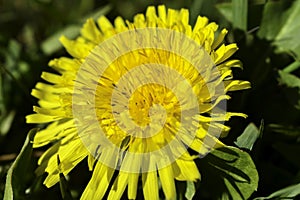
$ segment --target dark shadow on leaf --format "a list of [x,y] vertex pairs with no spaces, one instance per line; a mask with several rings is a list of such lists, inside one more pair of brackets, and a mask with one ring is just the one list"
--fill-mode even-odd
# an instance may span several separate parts
[[242,181],[237,179],[235,180],[241,182],[245,182],[249,183],[250,181],[250,179],[248,175],[241,170],[235,167],[228,164],[221,159],[213,155],[210,156],[210,161],[209,163],[215,168],[220,171],[224,172],[226,174],[234,174],[240,177],[246,181]]
[[[236,149],[236,151],[230,147],[223,147],[215,150],[209,154],[205,158],[198,160],[196,162],[200,170],[202,177],[199,187],[201,189],[197,191],[194,199],[198,199],[195,197],[207,197],[204,199],[223,199],[221,198],[230,199],[245,199],[249,197],[251,193],[255,190],[255,175],[251,173],[253,173],[252,168],[246,168],[250,164],[248,159],[246,153],[240,150]],[[209,193],[205,191],[211,191],[212,188],[214,188],[214,193]]]

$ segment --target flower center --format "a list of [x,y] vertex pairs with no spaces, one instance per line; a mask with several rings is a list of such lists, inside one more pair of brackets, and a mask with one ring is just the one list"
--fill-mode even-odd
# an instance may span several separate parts
[[133,94],[129,100],[129,111],[131,119],[140,127],[150,126],[150,123],[152,126],[159,125],[163,125],[167,119],[167,117],[171,117],[176,109],[175,108],[179,106],[178,102],[174,94],[170,90],[165,87],[158,84],[148,84],[143,86],[136,89]]

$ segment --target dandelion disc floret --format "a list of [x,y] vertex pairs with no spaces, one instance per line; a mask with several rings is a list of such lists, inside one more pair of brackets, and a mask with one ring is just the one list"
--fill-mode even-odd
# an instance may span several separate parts
[[[53,144],[39,160],[38,173],[48,172],[44,184],[50,187],[58,182],[60,171],[66,175],[80,162],[87,158],[89,169],[93,171],[91,179],[81,197],[83,199],[101,199],[108,192],[108,199],[120,199],[127,187],[127,195],[129,199],[136,199],[139,178],[143,183],[143,191],[145,199],[159,199],[159,179],[166,199],[176,199],[175,180],[188,181],[200,180],[200,174],[194,160],[204,156],[214,148],[224,146],[217,138],[230,130],[223,123],[233,116],[245,116],[245,114],[226,112],[227,92],[251,87],[248,81],[233,80],[231,68],[241,66],[240,60],[227,60],[238,49],[235,44],[226,45],[222,43],[227,31],[223,29],[215,39],[215,33],[218,27],[215,23],[209,23],[207,18],[199,16],[193,29],[188,22],[188,11],[184,9],[178,11],[159,6],[157,12],[153,6],[147,9],[146,16],[139,14],[135,16],[133,22],[125,21],[118,16],[113,26],[105,17],[100,17],[96,23],[90,18],[81,30],[81,36],[72,41],[62,36],[61,41],[73,59],[64,57],[52,60],[49,65],[58,71],[60,75],[44,72],[41,77],[49,83],[38,83],[31,94],[39,99],[39,107],[34,107],[35,114],[27,116],[27,123],[50,123],[45,129],[38,132],[34,140],[34,147],[40,147],[49,144]],[[60,163],[56,163],[59,155]]]

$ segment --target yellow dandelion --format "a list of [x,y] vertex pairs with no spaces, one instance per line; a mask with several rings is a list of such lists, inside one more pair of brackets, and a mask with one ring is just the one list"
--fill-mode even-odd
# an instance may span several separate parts
[[[228,31],[224,29],[215,37],[218,26],[214,23],[209,23],[206,17],[198,17],[194,27],[188,24],[189,14],[186,9],[174,10],[160,6],[156,9],[152,6],[147,9],[146,15],[140,14],[135,16],[133,22],[125,21],[119,16],[112,25],[104,15],[98,19],[96,24],[91,18],[86,22],[81,30],[81,35],[73,41],[61,36],[61,42],[73,58],[62,57],[49,62],[49,66],[56,70],[58,74],[43,72],[41,77],[49,83],[38,82],[32,91],[32,95],[40,100],[34,108],[35,113],[27,116],[27,123],[49,123],[47,127],[36,134],[33,144],[35,148],[53,144],[39,159],[37,173],[49,173],[44,183],[48,188],[59,182],[59,173],[66,175],[79,163],[87,158],[89,169],[94,172],[80,199],[103,199],[106,194],[108,199],[120,199],[127,187],[127,195],[129,199],[136,199],[139,180],[141,180],[145,199],[159,199],[160,186],[166,199],[176,199],[175,181],[200,181],[200,174],[194,161],[204,156],[214,148],[224,146],[217,138],[230,130],[223,123],[233,116],[245,116],[245,114],[226,112],[226,102],[229,98],[226,92],[249,88],[250,84],[246,81],[233,80],[231,67],[241,67],[240,60],[228,60],[238,48],[235,44],[224,45],[223,40]],[[61,162],[57,164],[57,156]]]

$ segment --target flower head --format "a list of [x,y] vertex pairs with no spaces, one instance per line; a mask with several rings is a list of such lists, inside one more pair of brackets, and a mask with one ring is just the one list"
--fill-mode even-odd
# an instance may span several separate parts
[[[221,44],[228,30],[224,29],[215,37],[218,26],[214,23],[209,23],[206,17],[198,17],[194,27],[188,24],[189,12],[184,9],[178,11],[159,6],[156,13],[155,7],[148,7],[146,15],[140,14],[135,16],[133,22],[125,21],[118,16],[113,26],[105,17],[100,17],[96,23],[89,18],[81,30],[81,36],[74,40],[62,37],[61,42],[73,58],[64,57],[53,60],[48,64],[60,74],[44,72],[41,77],[49,83],[37,83],[31,94],[39,99],[39,107],[34,107],[35,114],[27,116],[27,123],[50,123],[45,129],[38,132],[34,140],[34,148],[53,144],[39,160],[38,173],[48,172],[48,175],[44,183],[48,188],[59,182],[59,173],[67,174],[80,162],[87,158],[89,169],[93,171],[91,179],[82,195],[81,199],[102,199],[108,190],[108,199],[120,199],[127,187],[128,199],[135,199],[139,180],[141,177],[145,199],[159,199],[159,179],[166,199],[176,199],[175,180],[195,181],[200,179],[200,174],[194,160],[209,153],[211,149],[224,145],[217,139],[220,135],[229,131],[229,127],[222,124],[232,116],[245,116],[244,114],[226,112],[227,92],[248,88],[250,83],[246,81],[233,80],[231,68],[241,66],[240,60],[227,60],[237,49],[236,44]],[[59,155],[60,163],[56,163]]]

